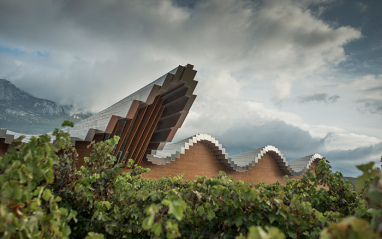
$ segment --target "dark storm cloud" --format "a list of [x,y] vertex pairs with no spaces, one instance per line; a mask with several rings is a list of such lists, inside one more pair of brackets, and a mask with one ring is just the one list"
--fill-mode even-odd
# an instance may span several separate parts
[[[6,67],[0,66],[0,77],[5,78],[35,95],[48,98],[59,102],[77,104],[85,108],[99,110],[132,92],[179,64],[193,63],[199,69],[212,70],[225,70],[258,80],[271,76],[274,80],[274,98],[276,102],[291,97],[290,92],[291,84],[318,70],[331,68],[331,64],[344,61],[343,45],[361,36],[360,31],[347,27],[334,28],[313,16],[306,6],[311,4],[306,1],[291,1],[287,0],[257,1],[234,0],[226,1],[197,1],[184,4],[175,4],[170,0],[151,1],[147,0],[135,1],[89,1],[5,0],[0,2],[0,44],[11,49],[19,49],[26,52],[25,56],[11,57],[0,54],[0,59],[11,62]],[[107,97],[99,98],[107,91],[114,92]],[[43,52],[46,58],[36,55],[28,53]]]
[[331,165],[335,168],[343,168],[352,171],[357,172],[357,175],[347,175],[350,176],[358,176],[361,172],[356,169],[356,165],[365,164],[369,162],[376,162],[376,165],[379,166],[382,153],[382,143],[377,144],[366,147],[361,147],[350,150],[337,150],[329,151],[325,153],[325,157],[329,160]]
[[229,153],[234,154],[241,153],[259,148],[268,145],[272,145],[280,149],[282,153],[290,159],[302,157],[314,153],[322,152],[323,148],[323,140],[318,138],[314,138],[306,131],[294,126],[288,124],[282,121],[274,120],[261,125],[240,124],[236,125],[221,133],[216,133],[216,137],[229,151]]
[[[335,143],[329,139],[337,136],[333,132],[322,138],[314,138],[306,131],[281,121],[270,121],[262,125],[257,126],[243,125],[235,126],[220,134],[216,134],[220,137],[216,137],[223,146],[227,148],[228,154],[233,155],[243,153],[268,145],[272,145],[279,149],[288,160],[292,160],[316,153],[320,154],[326,158],[334,169],[341,171],[346,176],[357,176],[360,174],[355,166],[366,163],[378,161],[382,155],[382,143],[374,144],[373,145],[346,150],[330,150],[325,145]],[[347,140],[355,142],[359,139],[350,137]]]
[[302,103],[313,102],[318,102],[333,103],[337,102],[340,97],[341,96],[336,95],[330,96],[328,94],[324,93],[315,93],[317,94],[306,95],[299,97],[299,101]]

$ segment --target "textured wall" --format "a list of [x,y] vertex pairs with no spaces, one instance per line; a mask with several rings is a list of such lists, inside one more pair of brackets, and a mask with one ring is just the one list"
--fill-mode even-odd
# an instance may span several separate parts
[[159,179],[164,176],[177,176],[183,173],[185,177],[183,178],[186,180],[192,180],[196,179],[196,175],[201,176],[213,177],[218,175],[219,171],[228,171],[217,161],[213,152],[206,145],[202,143],[198,143],[185,152],[187,153],[169,164],[163,165],[155,165],[150,162],[146,161],[142,161],[141,166],[146,168],[150,168],[152,170],[150,172],[143,175],[143,177],[148,178],[155,179]]
[[[163,165],[155,165],[147,161],[142,162],[141,167],[150,168],[150,172],[142,175],[144,178],[159,179],[164,176],[177,176],[183,173],[185,180],[194,180],[198,176],[216,177],[220,171],[224,171],[235,179],[253,183],[257,183],[261,182],[268,183],[274,183],[277,181],[283,182],[284,173],[280,170],[272,156],[269,154],[264,155],[254,167],[245,172],[238,172],[223,166],[216,158],[212,151],[204,143],[198,143],[193,146],[177,159],[169,164]],[[295,177],[288,176],[291,178],[300,178],[303,176]],[[315,162],[312,166],[316,166]]]
[[262,182],[267,183],[274,183],[278,181],[283,182],[283,178],[286,174],[281,171],[273,157],[268,153],[263,156],[255,166],[248,170],[249,171],[241,172],[233,171],[230,175],[236,180],[240,180],[253,183],[258,183]]

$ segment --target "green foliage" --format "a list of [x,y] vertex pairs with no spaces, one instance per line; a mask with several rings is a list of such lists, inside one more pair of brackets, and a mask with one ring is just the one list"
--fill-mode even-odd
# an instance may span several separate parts
[[55,145],[50,143],[51,139],[49,135],[43,135],[38,138],[32,137],[28,145],[21,142],[22,138],[17,139],[11,146],[7,154],[2,158],[0,158],[0,183],[1,187],[0,194],[0,237],[5,238],[67,238],[71,232],[68,222],[75,219],[76,212],[59,206],[61,198],[55,195],[48,186],[54,182],[54,173],[53,168],[58,162],[57,152],[65,147],[69,138],[57,130],[52,134],[57,137]]
[[257,226],[253,226],[249,228],[249,232],[247,236],[245,236],[242,234],[239,236],[235,238],[238,239],[247,239],[245,238],[252,239],[283,239],[287,238],[285,236],[278,228],[274,227],[265,227],[266,230],[265,230],[261,227]]
[[[1,192],[0,219],[5,222],[0,224],[0,236],[7,238],[61,238],[70,236],[74,238],[153,238],[205,237],[230,238],[340,238],[356,236],[365,236],[372,238],[379,235],[378,229],[382,220],[381,201],[382,177],[380,171],[373,170],[372,165],[359,166],[364,173],[356,184],[363,188],[356,192],[349,181],[343,179],[341,173],[333,173],[330,166],[326,160],[319,161],[318,166],[306,173],[301,180],[285,178],[284,184],[280,183],[268,184],[260,183],[256,185],[234,180],[221,171],[216,178],[200,177],[192,181],[184,181],[182,175],[173,178],[166,177],[156,181],[140,177],[149,170],[136,165],[126,173],[116,163],[116,159],[111,153],[118,141],[118,137],[102,142],[90,144],[94,151],[91,156],[84,159],[84,165],[78,168],[76,164],[78,152],[71,146],[68,134],[57,130],[53,133],[56,138],[55,144],[50,144],[50,136],[44,135],[33,139],[27,144],[22,144],[20,140],[15,142],[7,155],[0,159],[0,178]],[[128,166],[132,166],[133,160],[129,160]]]
[[366,204],[370,209],[368,210],[372,216],[370,223],[371,227],[374,231],[378,231],[379,235],[382,236],[382,171],[378,168],[373,168],[374,164],[372,163],[363,165],[357,166],[363,173],[359,178],[357,178],[356,184],[357,190],[361,192],[364,196]]
[[60,126],[64,127],[69,126],[70,127],[74,127],[74,123],[70,121],[66,120],[62,123],[62,125]]
[[343,220],[339,223],[333,224],[323,230],[320,235],[320,238],[325,239],[334,239],[351,238],[368,239],[379,238],[378,233],[372,230],[369,223],[365,220],[357,218],[353,216],[347,218]]

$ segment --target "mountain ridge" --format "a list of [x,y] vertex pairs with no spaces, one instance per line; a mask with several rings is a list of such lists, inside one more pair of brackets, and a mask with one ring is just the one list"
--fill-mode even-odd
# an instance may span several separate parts
[[90,114],[71,114],[72,106],[64,105],[60,105],[52,101],[33,96],[29,93],[18,88],[8,80],[0,79],[0,128],[5,128],[17,132],[31,134],[39,134],[49,132],[56,128],[60,128],[63,121],[68,120],[76,122],[84,118],[89,117]]

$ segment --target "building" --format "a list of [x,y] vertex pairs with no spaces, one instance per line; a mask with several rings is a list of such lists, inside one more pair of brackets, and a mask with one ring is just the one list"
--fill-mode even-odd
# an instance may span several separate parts
[[[287,161],[280,151],[274,146],[266,146],[253,151],[233,156],[229,156],[222,145],[212,136],[204,134],[199,134],[175,143],[170,143],[183,123],[196,97],[193,93],[197,83],[194,79],[196,72],[191,65],[177,67],[153,82],[102,111],[78,123],[72,128],[64,128],[70,133],[72,141],[79,154],[79,164],[83,164],[83,158],[90,155],[91,151],[87,146],[93,141],[99,142],[116,136],[120,137],[119,143],[112,153],[117,157],[117,161],[122,164],[123,169],[129,172],[128,161],[131,157],[134,161],[134,165],[140,165],[152,170],[142,177],[158,179],[164,176],[176,176],[183,173],[186,180],[191,180],[199,176],[213,177],[218,175],[219,171],[224,171],[235,179],[256,183],[260,182],[271,183],[282,180],[285,175],[298,178],[305,173],[307,169],[316,165],[317,161],[323,159],[321,155],[315,154],[292,161]],[[6,151],[14,136],[8,134],[3,129],[0,133],[0,155]]]

